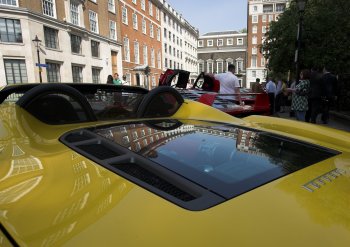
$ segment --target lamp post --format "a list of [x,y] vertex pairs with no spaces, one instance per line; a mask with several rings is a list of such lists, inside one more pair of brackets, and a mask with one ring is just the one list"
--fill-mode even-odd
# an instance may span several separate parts
[[295,57],[296,75],[296,83],[298,83],[300,74],[300,54],[302,39],[302,33],[303,19],[305,8],[305,7],[307,0],[296,0],[296,3],[298,8],[299,14],[299,18],[297,34],[297,47],[295,53]]
[[35,45],[37,49],[37,56],[38,62],[39,74],[39,78],[41,84],[42,82],[42,74],[41,76],[42,68],[40,66],[40,55],[39,46],[41,42],[41,41],[37,36],[36,34],[35,39],[32,40]]

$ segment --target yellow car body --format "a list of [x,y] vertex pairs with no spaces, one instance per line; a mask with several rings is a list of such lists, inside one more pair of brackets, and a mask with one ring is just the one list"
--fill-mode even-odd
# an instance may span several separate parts
[[337,155],[274,180],[223,202],[202,210],[188,210],[165,199],[113,172],[67,146],[59,138],[67,132],[88,128],[128,122],[130,119],[88,122],[59,125],[51,125],[41,122],[21,107],[12,102],[4,102],[0,106],[0,246],[203,246],[350,246],[350,137],[349,133],[320,126],[288,120],[261,116],[252,116],[242,119],[235,118],[215,109],[197,102],[186,100],[170,119],[180,119],[184,123],[192,124],[197,121],[208,120],[272,133],[337,151]]

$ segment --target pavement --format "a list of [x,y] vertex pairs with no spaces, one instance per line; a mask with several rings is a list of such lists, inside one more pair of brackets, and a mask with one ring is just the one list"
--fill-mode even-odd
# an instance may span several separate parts
[[[330,118],[328,123],[327,124],[323,124],[320,119],[320,115],[319,114],[316,125],[317,124],[345,131],[350,132],[350,111],[330,111]],[[296,120],[295,117],[291,117],[289,114],[289,109],[287,108],[286,112],[281,113],[279,112],[274,114],[274,117],[279,117],[292,120]]]

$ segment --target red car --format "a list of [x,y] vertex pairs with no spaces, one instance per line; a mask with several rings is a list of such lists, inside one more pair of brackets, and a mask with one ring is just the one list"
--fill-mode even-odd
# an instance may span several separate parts
[[253,93],[251,89],[243,88],[240,89],[241,93],[241,99],[244,105],[240,105],[236,94],[219,94],[220,86],[220,82],[214,78],[214,74],[209,74],[202,72],[197,78],[193,85],[189,83],[190,72],[183,70],[171,70],[169,69],[161,75],[159,82],[159,86],[168,86],[175,87],[181,94],[184,98],[194,100],[212,106],[231,115],[239,116],[243,116],[255,114],[268,115],[270,114],[269,105],[270,107],[268,96],[266,93]]

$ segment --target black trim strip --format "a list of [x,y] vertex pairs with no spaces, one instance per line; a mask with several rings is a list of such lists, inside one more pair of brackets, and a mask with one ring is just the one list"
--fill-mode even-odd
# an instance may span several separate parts
[[5,236],[6,236],[9,241],[14,247],[18,247],[20,246],[10,234],[2,224],[0,222],[0,229]]

